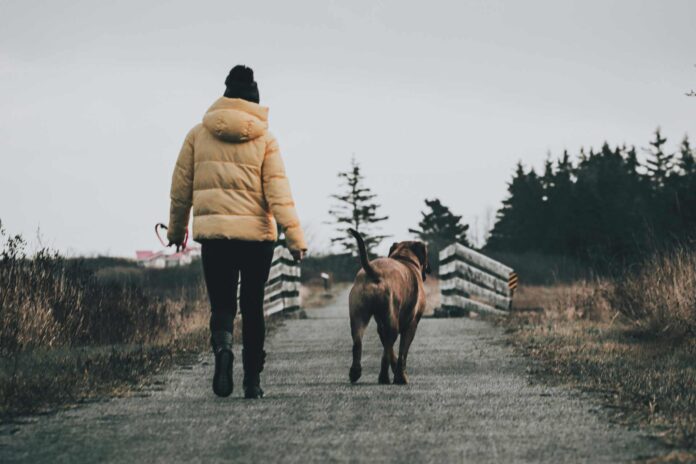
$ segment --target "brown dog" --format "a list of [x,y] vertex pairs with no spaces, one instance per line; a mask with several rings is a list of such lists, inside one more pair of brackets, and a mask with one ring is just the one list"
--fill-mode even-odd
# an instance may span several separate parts
[[[406,241],[394,243],[391,247],[387,258],[378,258],[369,262],[363,239],[357,231],[350,229],[349,231],[357,241],[362,268],[356,276],[349,298],[349,305],[351,328],[353,343],[353,361],[349,373],[350,382],[355,383],[361,375],[362,336],[372,316],[376,319],[378,333],[384,349],[379,377],[379,383],[389,384],[389,366],[393,370],[395,384],[407,384],[406,363],[409,348],[414,337],[417,326],[425,309],[425,294],[423,282],[430,271],[426,245],[418,241]],[[397,360],[394,351],[394,344],[400,334],[399,356]]]

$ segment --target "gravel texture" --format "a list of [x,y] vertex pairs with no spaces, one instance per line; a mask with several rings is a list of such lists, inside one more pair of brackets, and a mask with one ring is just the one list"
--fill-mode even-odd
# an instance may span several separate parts
[[211,389],[212,355],[203,354],[197,363],[172,370],[132,396],[91,403],[49,415],[32,417],[0,426],[0,462],[60,463],[99,462],[289,462],[475,462],[622,462],[655,454],[657,444],[641,433],[610,423],[596,401],[569,390],[529,384],[524,361],[505,346],[500,330],[485,322],[468,319],[422,319],[409,355],[409,386],[377,385],[381,349],[373,320],[364,341],[363,376],[355,386],[348,382],[351,346],[346,293],[327,307],[308,311],[309,319],[287,320],[274,331],[267,344],[269,355],[262,382],[268,396],[261,400],[243,400],[241,385],[241,357],[237,346],[234,394],[225,400],[214,396]]

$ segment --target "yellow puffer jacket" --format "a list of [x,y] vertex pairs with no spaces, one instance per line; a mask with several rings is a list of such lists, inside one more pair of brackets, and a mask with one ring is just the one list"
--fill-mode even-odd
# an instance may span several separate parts
[[193,238],[197,240],[209,238],[225,238],[255,241],[275,241],[277,237],[276,219],[284,230],[289,249],[307,249],[295,208],[277,141],[268,131],[268,108],[246,100],[221,97],[208,110],[202,121],[187,134],[172,176],[170,217],[167,239],[173,242],[183,241],[191,207],[193,207]]

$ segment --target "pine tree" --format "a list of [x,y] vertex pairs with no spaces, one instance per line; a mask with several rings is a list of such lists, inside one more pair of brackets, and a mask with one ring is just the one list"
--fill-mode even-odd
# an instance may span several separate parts
[[642,166],[638,159],[637,151],[634,145],[627,149],[624,145],[622,152],[626,174],[626,183],[623,189],[627,202],[625,207],[628,212],[630,219],[626,225],[631,228],[631,235],[636,243],[643,243],[646,237],[642,232],[652,221],[652,216],[649,206],[651,183],[647,175],[641,173]]
[[548,200],[548,194],[554,189],[555,183],[555,175],[553,165],[550,155],[545,162],[544,169],[544,173],[541,179],[542,186],[544,193],[543,200],[546,201]]
[[638,171],[640,163],[638,159],[636,150],[634,146],[627,150],[624,146],[624,151],[626,154],[625,159],[625,163],[628,173],[633,177],[638,178],[640,175]]
[[678,196],[676,192],[677,174],[674,170],[674,153],[665,153],[664,148],[667,139],[661,135],[659,126],[655,132],[654,138],[650,143],[650,148],[646,150],[648,157],[646,161],[650,190],[647,203],[650,217],[649,226],[654,237],[665,237],[672,236],[679,227],[679,217],[681,208]]
[[635,199],[629,190],[630,180],[629,171],[620,148],[613,149],[605,142],[601,150],[579,164],[574,191],[576,213],[575,218],[575,228],[572,232],[572,240],[569,252],[579,257],[606,263],[613,261],[618,256],[625,255],[633,245],[636,228],[633,214],[635,210],[632,206]]
[[355,254],[357,250],[355,239],[347,232],[350,227],[362,234],[368,252],[374,249],[388,235],[381,235],[377,233],[377,224],[388,219],[388,216],[378,216],[377,211],[379,205],[373,201],[377,197],[369,188],[364,186],[364,178],[360,166],[354,157],[351,160],[351,166],[349,170],[344,172],[339,172],[338,176],[343,182],[346,188],[346,193],[331,195],[338,203],[330,209],[329,213],[334,219],[338,234],[330,240],[334,244],[339,244],[347,252]]
[[678,161],[678,165],[682,172],[682,174],[688,177],[696,175],[696,162],[694,149],[691,148],[688,136],[685,136],[680,146],[680,156]]
[[508,197],[502,201],[502,206],[497,212],[497,219],[486,245],[486,248],[493,250],[511,250],[514,246],[516,222],[518,222],[518,196],[520,196],[526,179],[526,174],[522,163],[518,162],[512,179],[508,186]]
[[461,223],[461,216],[453,214],[449,208],[441,203],[440,199],[434,199],[430,200],[426,199],[425,202],[427,209],[421,212],[422,217],[418,225],[418,229],[409,229],[409,232],[415,235],[421,240],[428,244],[429,250],[431,266],[436,273],[439,267],[439,261],[438,256],[440,251],[451,244],[456,242],[466,246],[470,246],[466,235],[470,225]]
[[498,210],[497,221],[485,248],[491,249],[516,251],[539,250],[544,245],[543,230],[547,226],[544,221],[545,207],[543,186],[540,178],[532,168],[527,174],[522,164],[518,163],[514,176],[508,187],[508,197],[503,202],[502,208]]
[[685,136],[679,148],[679,157],[677,163],[679,169],[678,173],[672,176],[671,183],[675,193],[675,208],[680,220],[679,227],[680,231],[679,235],[688,238],[694,235],[696,228],[696,161],[695,156],[696,152],[690,145],[689,139]]
[[573,196],[574,192],[573,185],[573,166],[568,151],[564,150],[562,158],[557,161],[555,169],[547,167],[547,171],[551,170],[553,180],[545,193],[547,198],[546,205],[548,215],[545,221],[546,227],[546,240],[544,246],[545,250],[554,253],[564,253],[569,246],[575,227],[576,216],[574,212],[576,205]]
[[659,126],[655,132],[655,136],[654,140],[650,142],[651,149],[646,150],[648,154],[648,158],[646,161],[646,167],[651,178],[655,190],[662,189],[666,184],[667,179],[673,168],[673,162],[674,154],[668,154],[663,151],[663,145],[666,143],[667,139],[661,135]]

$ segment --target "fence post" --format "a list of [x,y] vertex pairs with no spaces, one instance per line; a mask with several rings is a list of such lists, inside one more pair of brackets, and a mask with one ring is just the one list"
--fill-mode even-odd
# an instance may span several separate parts
[[511,268],[459,243],[455,243],[442,250],[439,255],[440,265],[439,275],[440,279],[441,309],[437,312],[443,316],[467,316],[470,312],[496,314],[507,314],[511,308],[513,290],[517,285],[517,276]]
[[301,305],[300,289],[301,285],[300,280],[301,272],[299,264],[294,260],[288,249],[279,244],[274,250],[273,258],[268,280],[265,287],[264,306],[264,314],[267,316],[282,311],[290,311],[300,309]]

